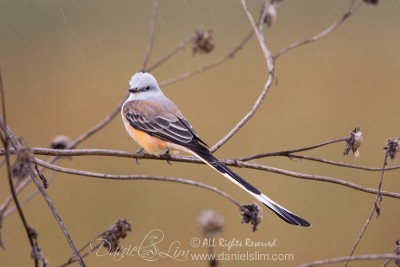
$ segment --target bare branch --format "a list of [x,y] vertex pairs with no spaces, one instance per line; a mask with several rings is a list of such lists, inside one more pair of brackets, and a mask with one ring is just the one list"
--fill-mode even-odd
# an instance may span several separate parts
[[252,16],[247,8],[246,1],[242,0],[242,4],[249,19],[252,26],[253,30],[257,37],[265,57],[268,69],[269,75],[264,87],[252,108],[236,125],[231,131],[213,146],[209,151],[214,152],[217,150],[223,145],[239,131],[254,115],[261,105],[266,95],[273,83],[275,75],[274,72],[274,65],[272,57],[262,34],[258,29]]
[[[28,162],[24,163],[24,165],[28,174],[32,179],[39,191],[49,207],[61,229],[71,248],[80,266],[85,266],[85,265],[68,232],[63,222],[62,221],[60,216],[54,205],[42,185],[41,182],[37,176]],[[23,148],[19,141],[15,137],[13,133],[5,123],[3,119],[0,118],[0,128],[8,135],[10,143],[14,148],[17,152]]]
[[226,55],[215,61],[203,66],[201,66],[188,72],[184,73],[180,75],[161,82],[158,84],[162,87],[164,87],[191,77],[208,70],[218,66],[230,59],[233,59],[237,52],[239,52],[244,46],[251,38],[253,35],[253,31],[251,31],[242,41],[229,52]]
[[252,160],[257,159],[274,156],[292,156],[291,154],[293,153],[305,151],[310,150],[321,147],[331,144],[346,141],[347,138],[339,138],[339,139],[327,141],[322,143],[306,147],[288,150],[281,151],[275,152],[270,152],[258,154],[240,158],[237,160],[244,161],[248,161]]
[[[157,156],[148,154],[136,153],[125,151],[105,149],[53,149],[47,148],[31,147],[31,152],[36,155],[41,155],[62,157],[79,156],[111,156],[127,158],[143,159],[164,160],[171,159],[171,161],[191,163],[203,163],[199,160],[191,156],[181,156],[175,155],[170,158],[162,155]],[[331,165],[369,171],[382,171],[382,167],[371,167],[355,165],[323,159],[303,155],[291,154],[291,151],[302,151],[314,147],[312,146],[308,147],[274,152],[269,152],[252,155],[240,158],[227,159],[225,160],[230,162],[241,161],[246,162],[255,159],[267,157],[280,156],[292,158],[301,159],[319,162]],[[391,167],[385,167],[385,171],[398,170],[400,166],[393,166]],[[319,147],[323,145],[327,145],[336,141],[332,140],[315,146],[315,147]],[[10,154],[16,154],[15,150],[11,148],[9,151]],[[5,151],[0,148],[0,155],[4,155]],[[231,165],[235,165],[237,163],[231,163]]]
[[149,67],[147,69],[148,72],[151,72],[162,64],[164,63],[178,52],[183,49],[196,38],[196,35],[194,35],[189,37],[183,41],[176,47],[172,50],[166,55],[158,61]]
[[200,187],[209,190],[218,194],[226,198],[241,209],[241,204],[224,192],[217,189],[217,188],[198,182],[190,180],[179,178],[175,178],[163,176],[136,175],[115,175],[98,173],[80,170],[71,169],[62,167],[47,163],[37,158],[33,158],[32,161],[33,162],[44,167],[55,171],[60,172],[76,175],[92,177],[105,179],[126,180],[147,180],[158,181],[171,182],[185,184]]
[[[375,201],[369,215],[356,241],[351,250],[349,257],[353,256],[354,253],[359,244],[367,229],[371,221],[372,217],[376,210],[377,216],[378,218],[380,214],[380,209],[379,205],[382,200],[382,190],[381,192],[382,187],[384,174],[386,165],[387,165],[387,160],[389,155],[389,151],[387,150],[385,154],[382,170]],[[344,267],[346,267],[347,266],[349,261],[345,261]]]
[[304,40],[293,43],[286,47],[281,50],[273,56],[275,60],[284,54],[293,49],[309,43],[315,42],[324,37],[333,31],[349,18],[355,13],[362,3],[362,1],[353,0],[348,8],[339,20],[335,22],[327,28],[325,29],[321,32],[311,37]]
[[312,262],[304,264],[297,266],[298,267],[310,267],[326,265],[343,262],[348,261],[358,261],[373,260],[394,259],[400,259],[400,257],[393,254],[374,254],[360,255],[349,257],[343,257],[333,258],[322,260]]
[[114,108],[114,110],[102,120],[90,129],[71,142],[69,148],[74,148],[87,139],[102,129],[116,117],[120,112],[122,106],[128,96],[128,91],[119,104]]
[[[377,194],[378,190],[366,187],[361,186],[347,181],[335,178],[324,176],[308,174],[299,173],[290,171],[268,166],[257,164],[232,160],[225,160],[224,163],[234,166],[266,171],[280,174],[293,177],[310,180],[314,180],[318,181],[331,183],[340,185],[355,189],[364,192],[373,194]],[[385,191],[381,191],[381,194],[384,196],[400,199],[400,193],[389,192]]]
[[[14,206],[7,209],[6,208],[8,207],[8,203],[7,206],[3,208],[4,203],[0,209],[0,213],[3,212],[3,219],[4,219],[11,215],[16,209],[16,207]],[[38,190],[34,190],[28,195],[20,201],[22,205],[23,205],[28,202],[40,193]],[[53,180],[55,172],[53,172],[51,177],[47,179],[49,183]],[[6,200],[5,203],[7,203]]]
[[[4,135],[0,134],[1,141],[4,147],[5,151],[5,158],[7,173],[8,180],[12,198],[16,206],[18,213],[23,225],[25,230],[31,247],[31,251],[32,255],[37,255],[33,252],[40,250],[36,248],[34,238],[31,232],[31,227],[29,226],[23,211],[16,192],[12,178],[10,159],[8,149],[9,151],[9,143],[10,137],[8,131],[3,129]],[[0,71],[0,89],[2,108],[2,112],[4,123],[7,126],[6,105],[5,96],[2,77],[1,70]],[[38,267],[39,265],[39,257],[33,257],[35,266]],[[0,220],[4,219],[3,218],[3,213],[1,213]],[[3,246],[2,241],[0,238],[0,245]]]
[[[31,148],[33,154],[42,155],[71,156],[112,156],[130,158],[160,160],[169,160],[172,162],[178,162],[204,164],[204,163],[196,158],[191,156],[177,156],[173,155],[167,156],[161,155],[159,156],[147,154],[135,153],[124,151],[100,149],[84,149],[60,150],[41,148]],[[276,173],[292,177],[311,180],[315,180],[323,182],[333,183],[355,189],[366,193],[377,194],[378,190],[366,187],[346,181],[341,179],[324,176],[299,173],[273,167],[264,165],[241,161],[236,159],[219,159],[226,165],[230,166],[253,169],[258,170]],[[393,198],[400,198],[400,193],[389,192],[387,191],[381,191],[382,195]],[[389,168],[384,169],[388,170]]]
[[149,38],[147,47],[143,63],[141,69],[143,71],[145,71],[149,60],[152,53],[152,51],[154,43],[155,30],[156,22],[156,18],[159,0],[154,0],[153,3],[152,13],[151,16],[149,34]]
[[[380,171],[384,170],[380,167],[369,167],[356,165],[339,162],[313,157],[302,155],[300,155],[290,154],[286,156],[290,158],[294,158],[302,160],[302,159],[307,160],[318,162],[335,166],[344,167],[361,170],[370,171]],[[393,167],[389,167],[385,168],[386,171],[395,170],[396,170],[400,169],[400,166],[391,166]]]

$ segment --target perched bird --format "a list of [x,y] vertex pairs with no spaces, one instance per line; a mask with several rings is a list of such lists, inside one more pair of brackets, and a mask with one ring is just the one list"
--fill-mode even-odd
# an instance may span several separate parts
[[156,80],[151,74],[144,72],[139,72],[134,74],[130,81],[130,95],[123,105],[121,111],[122,119],[128,133],[147,153],[158,155],[169,153],[171,151],[179,151],[188,153],[194,155],[216,171],[224,176],[257,199],[270,209],[282,219],[290,224],[308,227],[310,223],[284,208],[269,198],[233,171],[211,154],[206,143],[201,139],[187,120],[182,114],[176,105],[163,94]]

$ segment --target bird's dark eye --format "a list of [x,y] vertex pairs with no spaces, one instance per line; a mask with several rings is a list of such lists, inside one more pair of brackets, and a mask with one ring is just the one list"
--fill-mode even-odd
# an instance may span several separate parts
[[149,91],[150,90],[150,86],[147,86],[146,89],[146,91]]

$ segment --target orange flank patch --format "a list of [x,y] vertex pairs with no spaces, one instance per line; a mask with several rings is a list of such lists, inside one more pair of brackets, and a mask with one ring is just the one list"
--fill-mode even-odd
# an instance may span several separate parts
[[155,137],[153,137],[142,131],[129,127],[128,131],[130,135],[147,153],[154,154],[164,154],[168,150],[168,146],[166,141],[161,140]]

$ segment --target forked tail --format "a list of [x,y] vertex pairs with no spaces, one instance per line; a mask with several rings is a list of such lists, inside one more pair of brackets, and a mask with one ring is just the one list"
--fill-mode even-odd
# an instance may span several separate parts
[[243,189],[260,201],[282,219],[286,222],[293,225],[297,225],[305,227],[311,226],[309,222],[305,220],[284,208],[263,194],[256,188],[230,169],[216,158],[208,151],[193,151],[194,155],[218,172]]

